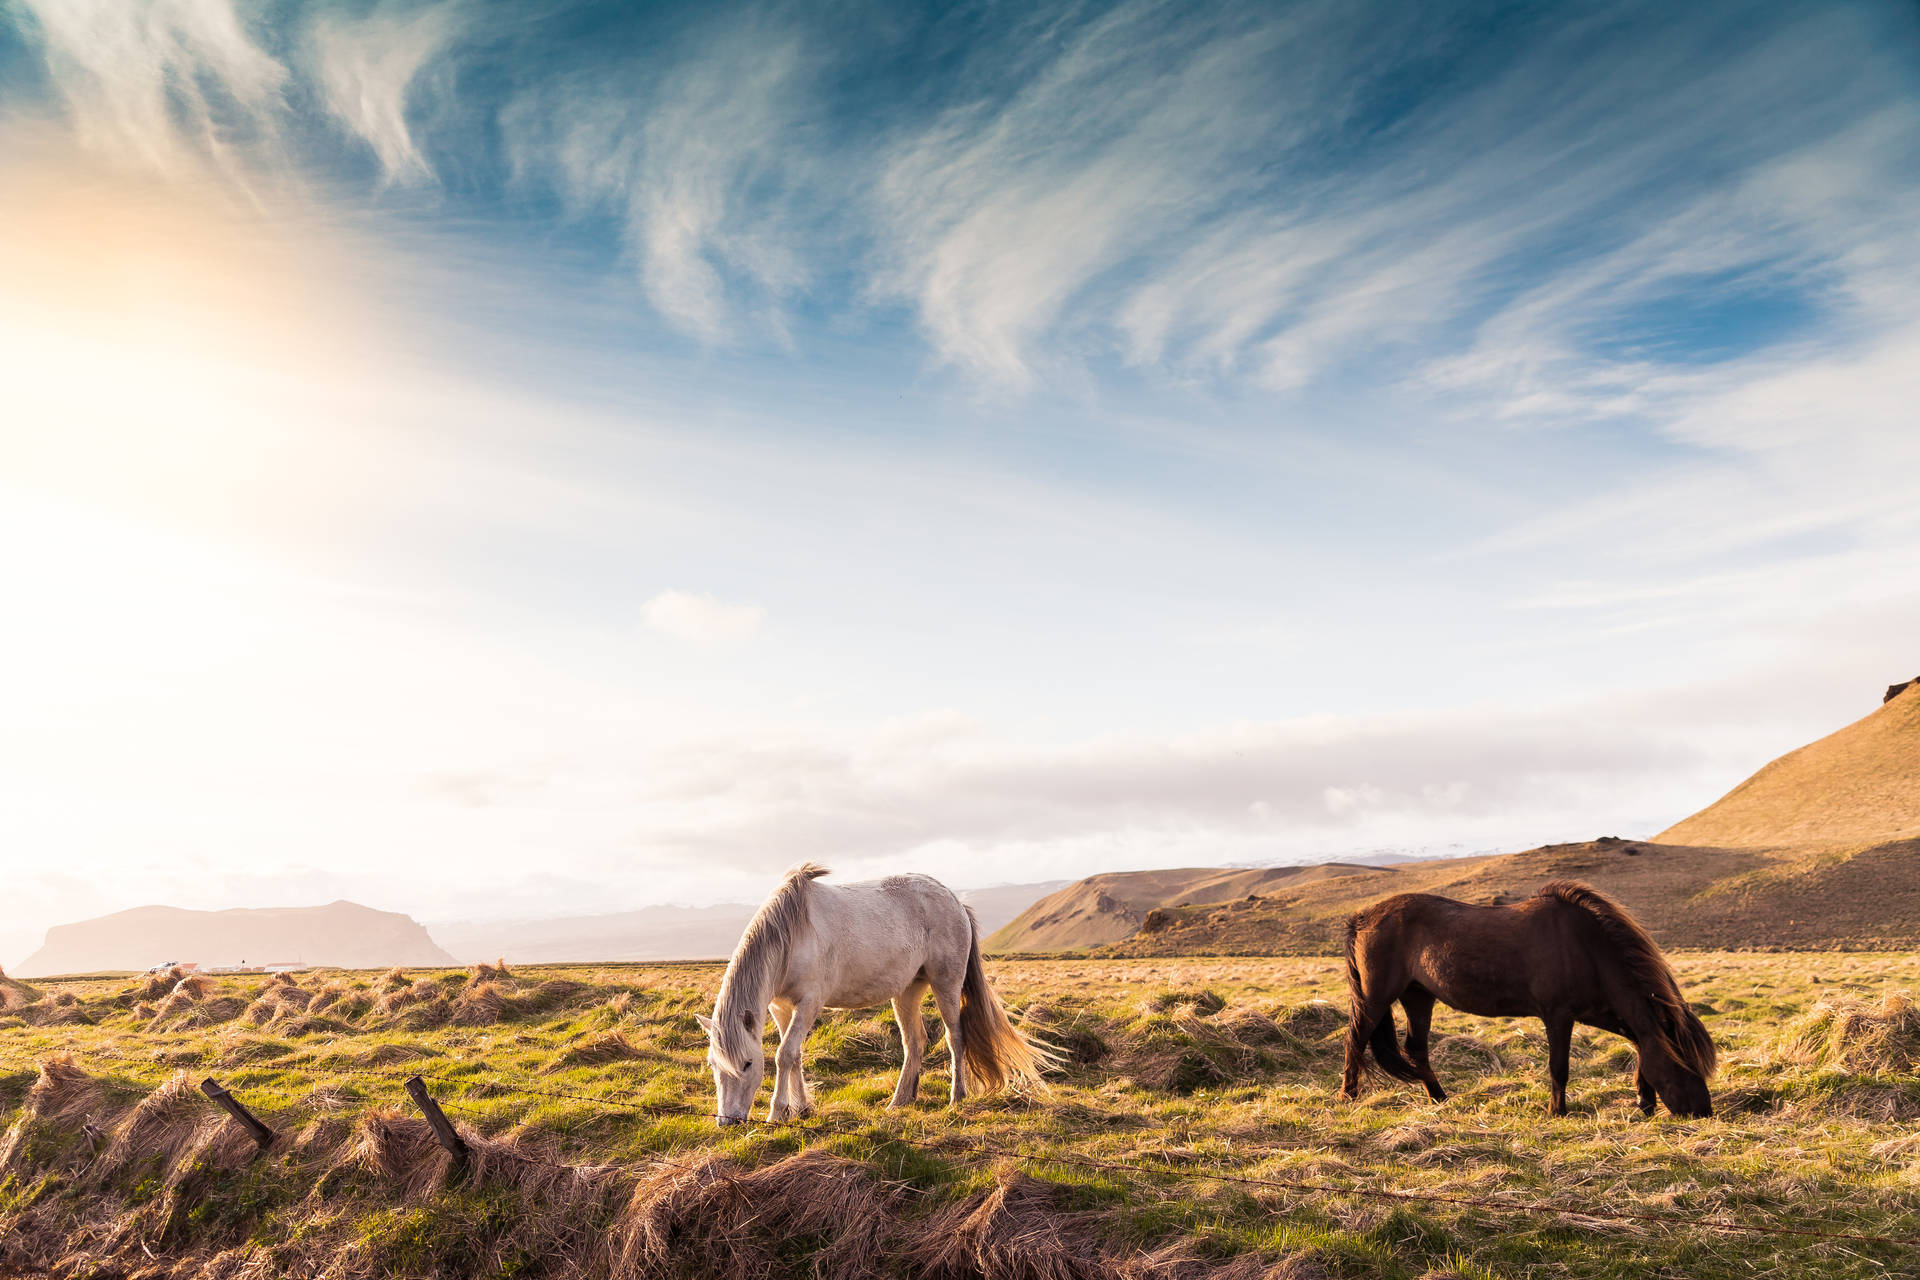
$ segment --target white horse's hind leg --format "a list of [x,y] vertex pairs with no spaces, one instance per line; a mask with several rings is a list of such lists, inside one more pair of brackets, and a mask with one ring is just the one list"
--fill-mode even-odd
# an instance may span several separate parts
[[949,982],[936,982],[933,986],[935,1001],[944,1026],[951,1063],[952,1077],[950,1099],[952,1104],[957,1105],[965,1098],[967,1092],[965,1080],[964,1049],[960,1018],[962,1003],[960,978],[956,978]]
[[923,982],[917,982],[894,997],[892,1005],[899,1027],[903,1051],[903,1064],[901,1074],[889,1106],[896,1107],[910,1104],[916,1099],[927,1043],[927,1038],[922,1013],[922,1005],[928,986]]
[[782,1032],[781,1041],[776,1057],[776,1077],[770,1119],[777,1121],[789,1120],[805,1114],[811,1107],[804,1080],[802,1057],[804,1043],[822,1007],[816,1002],[810,1000],[796,1003]]

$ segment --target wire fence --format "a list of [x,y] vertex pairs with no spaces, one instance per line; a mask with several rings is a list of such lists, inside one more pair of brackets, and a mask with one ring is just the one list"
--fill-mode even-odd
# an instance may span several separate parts
[[[1577,1221],[1776,1237],[1812,1242],[1870,1244],[1920,1252],[1920,1237],[1839,1230],[1833,1227],[1574,1206],[1538,1201],[1329,1182],[1317,1179],[1268,1177],[1142,1161],[1110,1160],[1055,1148],[1040,1150],[971,1135],[948,1135],[936,1140],[892,1130],[876,1135],[872,1127],[817,1116],[794,1120],[757,1120],[751,1124],[807,1136],[855,1139],[876,1147],[893,1142],[985,1169],[989,1160],[1191,1182],[1213,1182],[1296,1196],[1309,1194],[1407,1204],[1431,1204]],[[610,1089],[609,1096],[554,1089],[494,1074],[433,1075],[412,1071],[341,1067],[316,1077],[322,1083],[372,1079],[388,1084],[414,1078],[443,1087],[466,1089],[480,1083],[501,1094],[587,1104],[605,1111],[664,1118],[712,1119],[711,1110],[681,1102],[664,1102],[630,1090]],[[649,1166],[622,1164],[572,1165],[505,1148],[495,1153],[511,1160],[566,1170],[595,1169],[647,1174]],[[118,1055],[88,1046],[68,1044],[60,1052],[144,1070],[169,1064]],[[134,1085],[94,1076],[97,1086],[143,1097],[165,1082]],[[1242,1156],[1261,1157],[1285,1154],[1286,1148],[1240,1148]],[[39,1062],[15,1062],[14,1070],[39,1070]],[[294,1107],[264,1113],[277,1119],[294,1114]],[[660,1155],[654,1165],[683,1163]]]

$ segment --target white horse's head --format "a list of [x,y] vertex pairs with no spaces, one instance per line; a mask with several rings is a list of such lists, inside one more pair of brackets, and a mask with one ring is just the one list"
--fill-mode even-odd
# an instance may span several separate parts
[[748,1010],[740,1022],[723,1026],[713,1017],[696,1015],[697,1021],[709,1036],[708,1061],[715,1077],[718,1123],[723,1126],[741,1123],[747,1120],[764,1075],[764,1054],[760,1027],[752,1026],[755,1010]]

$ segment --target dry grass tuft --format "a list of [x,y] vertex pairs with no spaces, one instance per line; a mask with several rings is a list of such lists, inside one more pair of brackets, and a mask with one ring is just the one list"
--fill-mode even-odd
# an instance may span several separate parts
[[[508,997],[497,982],[491,981],[470,982],[450,1004],[449,1018],[453,1025],[470,1027],[492,1025],[500,1020],[508,1005]],[[482,964],[475,969],[489,969]]]
[[1785,1030],[1779,1056],[1796,1063],[1860,1074],[1912,1073],[1920,1069],[1920,1008],[1906,991],[1886,994],[1877,1006],[1847,995],[1821,999]]
[[1150,1252],[1133,1254],[1117,1263],[1109,1272],[1120,1280],[1333,1280],[1332,1274],[1315,1262],[1299,1257],[1276,1259],[1260,1253],[1250,1252],[1225,1261],[1205,1256],[1188,1240],[1179,1240]]
[[1349,1020],[1348,1009],[1325,1000],[1313,1000],[1287,1006],[1274,1014],[1276,1023],[1291,1034],[1303,1040],[1317,1041],[1344,1030]]
[[16,1013],[42,999],[42,993],[33,987],[6,976],[4,969],[0,969],[0,1013]]
[[826,1242],[814,1259],[814,1275],[852,1280],[889,1274],[887,1261],[897,1250],[887,1237],[903,1192],[897,1186],[880,1182],[861,1164],[819,1152],[806,1152],[752,1171],[720,1156],[666,1164],[635,1187],[619,1230],[620,1266],[639,1275],[681,1275],[743,1280],[782,1273],[778,1255],[800,1239]]
[[171,988],[171,994],[183,996],[196,1000],[203,999],[215,984],[212,978],[196,972],[189,972],[181,975]]
[[74,1128],[105,1112],[104,1091],[99,1082],[81,1068],[70,1054],[59,1054],[40,1062],[38,1077],[28,1091],[26,1109],[33,1117]]
[[518,1015],[533,1015],[549,1012],[578,999],[584,994],[592,994],[592,988],[589,984],[567,979],[551,979],[542,982],[514,999],[512,1011]]
[[[375,1016],[400,1023],[414,1030],[429,1030],[446,1024],[451,1014],[450,1004],[437,984],[426,978],[410,984],[385,987],[374,1003],[372,1011]],[[376,990],[387,980],[383,977]]]
[[514,977],[505,964],[504,959],[500,959],[493,966],[482,962],[469,966],[467,983],[469,987],[491,982],[510,982]]
[[429,1045],[386,1042],[371,1046],[357,1055],[357,1064],[367,1067],[378,1067],[410,1062],[423,1057],[439,1057],[445,1052],[437,1047]]
[[367,1012],[372,1006],[372,1000],[363,989],[357,989],[340,980],[333,980],[314,990],[306,1008],[309,1014],[328,1012],[343,1018],[356,1018]]
[[101,1173],[111,1173],[143,1161],[155,1161],[164,1167],[172,1167],[182,1151],[194,1141],[198,1126],[208,1117],[203,1098],[184,1072],[179,1072],[157,1089],[140,1099],[126,1114],[100,1162]]
[[290,981],[269,983],[260,994],[244,1011],[245,1018],[255,1026],[263,1026],[306,1014],[312,1003],[314,994],[305,991]]
[[572,1044],[543,1069],[550,1075],[579,1066],[601,1065],[609,1062],[639,1060],[649,1056],[647,1052],[636,1046],[620,1032],[606,1032]]
[[334,1168],[351,1167],[402,1185],[405,1194],[416,1198],[444,1182],[451,1161],[438,1145],[427,1122],[393,1108],[376,1108],[363,1113],[335,1162]]
[[1005,1167],[998,1171],[996,1185],[926,1218],[909,1236],[904,1251],[912,1273],[952,1280],[986,1276],[994,1280],[1092,1280],[1112,1274],[1103,1258],[1095,1221],[1090,1215],[1065,1212],[1061,1188]]
[[204,988],[197,994],[194,988],[177,988],[155,1008],[150,1028],[155,1031],[168,1030],[187,1030],[219,1024],[233,1020],[243,1012],[245,1005],[236,997],[224,996],[213,999],[203,999]]
[[140,985],[139,995],[142,1000],[155,1001],[162,999],[170,993],[178,982],[186,976],[186,971],[177,966],[168,969],[148,974]]
[[1157,1012],[1170,1012],[1183,1007],[1198,1015],[1210,1015],[1220,1012],[1226,1005],[1226,999],[1213,989],[1202,989],[1193,991],[1169,989],[1158,992],[1148,998],[1147,1005],[1150,1010]]

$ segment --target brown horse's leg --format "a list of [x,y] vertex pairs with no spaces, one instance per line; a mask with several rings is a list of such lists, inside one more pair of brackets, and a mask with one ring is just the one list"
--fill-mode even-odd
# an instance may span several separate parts
[[1429,1061],[1428,1045],[1431,1016],[1436,998],[1422,986],[1411,986],[1402,996],[1401,1003],[1408,1019],[1408,1028],[1405,1040],[1405,1052],[1426,1088],[1431,1100],[1437,1102],[1444,1101],[1446,1096]]
[[1566,1089],[1569,1073],[1570,1045],[1573,1021],[1567,1018],[1551,1018],[1545,1020],[1549,1051],[1549,1067],[1551,1094],[1548,1112],[1549,1116],[1562,1116],[1566,1114]]
[[1655,1087],[1645,1072],[1643,1053],[1636,1061],[1636,1086],[1639,1106],[1645,1116],[1650,1117],[1654,1115],[1657,1109],[1658,1101]]

